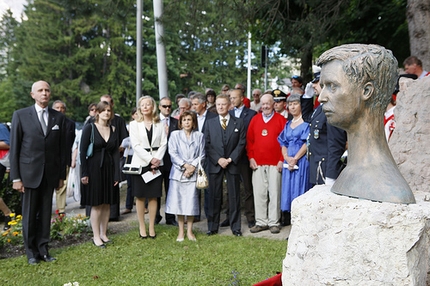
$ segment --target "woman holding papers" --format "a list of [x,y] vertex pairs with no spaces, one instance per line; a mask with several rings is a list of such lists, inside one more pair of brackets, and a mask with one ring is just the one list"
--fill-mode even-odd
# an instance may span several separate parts
[[196,181],[199,162],[203,161],[205,156],[204,145],[204,137],[202,133],[198,131],[196,113],[191,111],[185,111],[180,115],[178,124],[180,130],[172,131],[169,141],[169,152],[172,163],[172,167],[170,173],[170,182],[166,202],[166,213],[177,214],[179,230],[177,239],[178,243],[184,241],[184,217],[187,216],[187,238],[192,241],[197,241],[192,231],[194,216],[199,214],[199,206],[198,193],[201,190],[196,190]]
[[155,239],[156,235],[154,226],[157,208],[157,198],[162,196],[162,179],[159,167],[163,164],[162,159],[165,153],[167,146],[167,137],[164,127],[161,123],[158,115],[156,101],[150,96],[143,96],[138,100],[137,120],[130,122],[130,137],[131,143],[134,153],[131,163],[132,166],[138,166],[142,167],[141,175],[132,175],[132,190],[133,194],[136,198],[136,207],[139,224],[139,238],[144,239],[148,238],[145,225],[145,200],[148,199],[149,219],[149,237]]

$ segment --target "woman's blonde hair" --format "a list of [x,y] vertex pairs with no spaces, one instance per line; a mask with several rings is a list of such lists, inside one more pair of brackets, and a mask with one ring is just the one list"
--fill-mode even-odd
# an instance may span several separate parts
[[160,122],[160,119],[158,114],[157,105],[153,97],[149,96],[150,95],[145,95],[140,98],[137,105],[137,113],[138,115],[136,121],[138,122],[142,122],[144,119],[140,106],[142,101],[146,99],[148,99],[151,101],[153,110],[152,113],[152,118],[153,122],[157,123]]

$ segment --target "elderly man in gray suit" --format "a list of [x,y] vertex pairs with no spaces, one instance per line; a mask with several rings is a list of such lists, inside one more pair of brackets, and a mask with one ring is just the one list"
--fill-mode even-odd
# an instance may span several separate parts
[[48,248],[50,237],[50,223],[51,219],[53,190],[63,186],[66,175],[66,155],[71,153],[66,147],[65,116],[59,112],[48,107],[51,94],[50,85],[44,81],[37,81],[32,85],[31,96],[35,101],[35,105],[15,111],[12,120],[10,154],[11,169],[10,174],[13,181],[13,189],[17,190],[22,193],[23,236],[26,254],[30,265],[38,264],[42,260],[50,263],[56,259],[49,255]]

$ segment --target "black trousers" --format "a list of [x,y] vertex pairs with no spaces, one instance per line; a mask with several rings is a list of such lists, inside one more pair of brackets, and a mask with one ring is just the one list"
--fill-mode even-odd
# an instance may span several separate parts
[[209,231],[218,231],[220,219],[220,215],[223,199],[223,178],[226,177],[227,183],[227,189],[229,212],[229,217],[230,227],[232,231],[241,231],[240,210],[240,179],[239,174],[232,174],[223,169],[218,173],[209,173],[209,191],[208,214],[207,218]]
[[41,184],[38,188],[34,189],[25,188],[25,191],[22,195],[22,219],[24,243],[26,254],[28,258],[38,258],[39,256],[48,255],[48,244],[50,240],[50,228],[52,209],[52,200],[54,188],[58,186],[49,186],[44,174]]
[[[165,194],[165,200],[167,199],[167,195],[168,193],[170,180],[169,178],[170,172],[170,168],[166,166],[161,166],[160,169],[162,175],[161,175],[163,179]],[[160,213],[161,205],[161,197],[157,198],[157,208],[156,221],[161,220],[162,218]],[[175,215],[173,214],[165,213],[165,217],[166,223],[171,222],[175,220]]]

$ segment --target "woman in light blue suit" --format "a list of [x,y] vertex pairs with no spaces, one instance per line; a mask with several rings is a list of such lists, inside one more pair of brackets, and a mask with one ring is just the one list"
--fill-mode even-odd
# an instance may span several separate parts
[[187,238],[192,241],[197,241],[192,231],[194,216],[199,214],[198,190],[196,188],[196,182],[199,158],[202,162],[205,156],[204,147],[204,137],[202,133],[197,130],[197,118],[195,113],[191,111],[186,111],[181,114],[178,122],[179,130],[172,132],[168,144],[168,148],[172,163],[172,167],[170,173],[170,184],[166,202],[166,213],[176,214],[178,219],[179,230],[177,239],[178,243],[184,240],[184,216],[187,216]]

